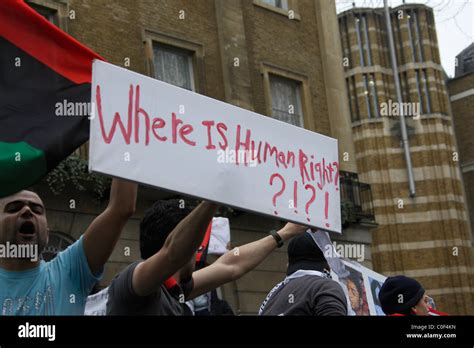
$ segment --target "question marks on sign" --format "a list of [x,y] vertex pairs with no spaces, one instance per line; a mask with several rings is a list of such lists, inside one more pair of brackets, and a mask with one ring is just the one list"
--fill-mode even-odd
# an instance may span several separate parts
[[316,190],[313,185],[308,184],[306,185],[305,186],[305,190],[308,190],[312,191],[312,194],[306,204],[305,209],[307,215],[307,219],[308,223],[310,221],[309,214],[309,209],[312,203],[315,201],[316,197]]
[[297,200],[298,198],[297,193],[298,195],[297,188],[298,184],[296,180],[294,182],[293,196],[294,200],[294,213],[298,214],[297,207]]
[[[322,208],[324,213],[325,227],[331,227],[328,222],[329,208],[329,191],[324,191],[324,199],[319,203],[316,202],[317,194],[316,187],[310,184],[306,184],[304,187],[303,198],[302,198],[305,209],[306,219],[309,223],[311,220],[310,216],[315,216],[313,211],[309,211],[316,206]],[[278,199],[285,194],[286,186],[286,182],[283,176],[279,173],[275,173],[270,176],[270,180],[269,182],[272,187],[275,186],[272,197],[272,202],[275,215],[279,215],[277,205]],[[298,214],[298,181],[294,179],[292,191],[287,193],[293,196],[291,202],[288,206],[288,209],[292,209],[294,214]],[[338,170],[335,177],[338,183],[339,174]],[[338,190],[338,186],[335,182],[336,190]],[[308,192],[305,196],[304,192]]]
[[[329,200],[329,192],[325,192],[325,209],[324,207],[325,218],[327,221],[328,217]],[[327,227],[331,226],[327,222],[325,223],[326,227]]]
[[337,162],[333,162],[333,166],[337,167],[336,168],[336,172],[334,182],[335,188],[337,192],[340,189],[338,188],[339,184],[339,163]]
[[276,192],[273,196],[272,202],[275,209],[274,213],[276,214],[274,215],[278,215],[278,213],[276,210],[276,206],[277,198],[282,195],[286,187],[286,184],[284,179],[280,174],[276,173],[274,173],[270,178],[270,185],[273,186],[273,182],[275,178],[276,178],[280,179],[281,183],[281,187],[280,191]]

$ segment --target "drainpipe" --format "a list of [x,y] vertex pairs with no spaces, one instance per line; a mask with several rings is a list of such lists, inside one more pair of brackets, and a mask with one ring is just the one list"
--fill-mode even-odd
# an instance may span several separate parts
[[[388,4],[388,0],[384,0],[384,4],[386,21],[387,29],[389,40],[390,51],[392,68],[394,77],[397,100],[400,106],[402,106],[403,101],[401,92],[400,85],[397,61],[393,36],[390,14]],[[401,112],[400,115],[400,124],[402,140],[405,158],[407,167],[409,188],[410,197],[415,197],[416,193],[415,183],[414,179],[413,170],[411,159],[410,148],[408,138],[404,112],[403,108],[400,107]]]

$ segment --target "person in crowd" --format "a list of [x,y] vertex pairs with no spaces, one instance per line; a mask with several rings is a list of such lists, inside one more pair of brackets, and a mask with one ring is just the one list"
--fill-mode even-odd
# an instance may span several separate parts
[[405,316],[414,315],[418,316],[439,315],[443,316],[448,314],[442,312],[436,311],[434,307],[434,301],[427,295],[425,290],[421,284],[416,280],[402,275],[396,275],[398,276],[388,277],[383,284],[379,294],[379,300],[385,314],[393,316]]
[[[217,292],[217,289],[213,289],[190,300],[186,301],[186,305],[190,308],[194,316],[208,316],[231,315],[235,315],[231,307],[228,302],[220,298]],[[195,272],[210,265],[207,261],[207,255],[209,244],[209,238],[205,237],[202,245],[198,250],[195,268]],[[206,235],[211,234],[211,228],[209,228]],[[226,250],[231,250],[228,246]]]
[[53,260],[46,262],[39,257],[48,242],[48,227],[45,207],[40,197],[34,192],[25,190],[0,199],[0,244],[11,250],[34,250],[36,255],[13,254],[0,257],[0,293],[1,315],[83,315],[87,296],[96,282],[101,278],[103,267],[113,250],[124,226],[135,210],[137,188],[137,184],[115,179],[112,183],[109,203],[105,211],[95,219],[80,238],[65,250],[59,253]]
[[231,316],[235,315],[231,307],[228,302],[220,298],[218,294],[216,289],[212,290],[199,296],[185,303],[190,307],[192,311],[195,316]]
[[277,232],[272,231],[271,235],[236,248],[226,253],[209,266],[195,271],[195,255],[217,208],[213,203],[203,202],[191,211],[187,206],[183,207],[180,200],[157,201],[145,214],[140,224],[140,249],[142,260],[132,263],[116,276],[110,285],[107,306],[107,315],[187,315],[192,314],[185,302],[193,299],[214,289],[225,283],[238,279],[258,265],[275,249],[291,238],[304,232],[307,227],[289,223]]
[[330,269],[323,253],[314,241],[309,231],[295,237],[288,243],[288,258],[287,277],[270,291],[260,308],[259,315],[275,315],[334,316],[347,316],[347,301],[340,284],[330,278]]

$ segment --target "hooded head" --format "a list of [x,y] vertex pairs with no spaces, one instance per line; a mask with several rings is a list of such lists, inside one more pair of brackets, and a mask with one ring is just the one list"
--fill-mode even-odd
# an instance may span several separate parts
[[287,276],[299,270],[311,270],[322,271],[325,269],[329,270],[329,266],[322,252],[309,233],[303,233],[291,239],[288,245],[288,263]]

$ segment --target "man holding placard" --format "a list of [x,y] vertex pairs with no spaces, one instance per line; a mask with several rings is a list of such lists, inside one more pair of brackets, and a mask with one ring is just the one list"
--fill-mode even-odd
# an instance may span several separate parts
[[[235,106],[99,61],[94,61],[93,72],[92,102],[95,106],[91,121],[89,166],[91,171],[126,178],[155,187],[200,198],[205,200],[296,223],[341,233],[338,148],[336,139],[275,120]],[[142,225],[141,234],[149,229],[162,235],[161,241],[152,247],[154,253],[141,253],[145,261],[132,264],[115,279],[110,288],[107,312],[111,314],[183,314],[170,295],[179,283],[185,288],[177,291],[178,300],[181,304],[224,283],[238,278],[259,264],[278,244],[304,232],[307,228],[290,223],[270,236],[228,252],[211,266],[192,273],[193,255],[202,240],[216,206],[210,203],[203,203],[183,219],[163,214],[153,227],[146,227],[147,215]],[[223,154],[236,153],[235,159]]]
[[107,315],[180,315],[189,314],[185,302],[214,289],[225,283],[238,279],[261,263],[274,249],[282,246],[285,241],[304,232],[308,228],[288,222],[282,229],[262,239],[235,248],[222,256],[209,266],[194,272],[195,255],[217,208],[215,204],[203,202],[191,212],[188,208],[181,206],[178,200],[156,202],[146,213],[140,225],[140,244],[143,261],[139,261],[130,265],[115,278],[110,286],[107,307]]

